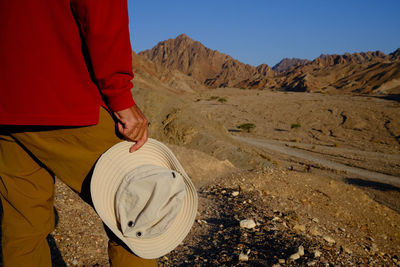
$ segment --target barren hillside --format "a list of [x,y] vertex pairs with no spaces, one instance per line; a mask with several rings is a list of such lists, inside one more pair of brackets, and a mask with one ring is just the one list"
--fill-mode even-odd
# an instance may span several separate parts
[[[169,72],[174,72],[174,75],[168,75],[163,78],[167,83],[175,85],[182,83],[189,88],[193,88],[194,80],[208,88],[225,87],[256,89],[268,89],[307,92],[350,93],[395,95],[400,93],[400,76],[399,49],[388,55],[380,51],[337,55],[322,55],[312,61],[297,59],[284,59],[272,69],[267,64],[262,64],[256,67],[246,64],[234,59],[230,56],[208,48],[183,34],[176,38],[160,42],[154,48],[138,53],[142,57],[147,59],[155,65]],[[183,83],[178,80],[183,78]]]
[[193,40],[183,33],[176,38],[160,42],[154,48],[138,53],[155,63],[171,70],[173,69],[181,71],[183,73],[196,79],[209,87],[235,87],[235,85],[243,80],[256,75],[266,76],[274,72],[267,66],[262,66],[259,68],[246,64],[240,62],[227,55],[206,47],[199,42]]

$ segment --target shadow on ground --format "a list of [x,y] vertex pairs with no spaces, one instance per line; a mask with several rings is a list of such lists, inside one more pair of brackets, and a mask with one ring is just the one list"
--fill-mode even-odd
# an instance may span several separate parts
[[372,181],[365,180],[358,178],[346,178],[345,180],[348,184],[355,185],[361,187],[366,187],[382,191],[395,191],[400,192],[400,188],[395,186],[383,183]]
[[379,98],[389,100],[400,102],[400,94],[390,94],[388,95],[380,96],[376,96]]
[[384,205],[393,210],[400,213],[400,188],[395,186],[383,183],[365,180],[360,178],[344,178],[345,182],[349,184],[353,185],[365,190],[369,196],[379,203]]
[[[216,186],[209,189],[199,189],[199,195],[202,206],[201,213],[194,225],[194,229],[185,240],[184,244],[176,249],[160,260],[160,266],[271,266],[277,263],[279,259],[287,259],[296,252],[301,244],[305,249],[305,255],[295,262],[296,265],[305,265],[313,258],[312,254],[313,248],[320,246],[301,235],[289,230],[282,225],[282,221],[272,220],[276,215],[272,211],[263,208],[262,198],[254,193],[241,194],[236,197],[230,197],[233,190],[226,188],[220,188]],[[249,218],[254,219],[258,225],[252,229],[245,229],[240,227],[240,220]],[[248,261],[239,261],[240,253],[248,255]],[[253,199],[250,206],[247,201]],[[221,191],[226,193],[222,195]]]

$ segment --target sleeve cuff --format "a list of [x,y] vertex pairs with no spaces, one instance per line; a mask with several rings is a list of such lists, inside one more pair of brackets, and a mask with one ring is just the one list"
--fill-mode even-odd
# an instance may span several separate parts
[[107,104],[112,111],[115,112],[123,110],[131,107],[135,105],[135,101],[133,99],[132,94],[130,90],[128,90],[123,94],[118,95],[107,99]]

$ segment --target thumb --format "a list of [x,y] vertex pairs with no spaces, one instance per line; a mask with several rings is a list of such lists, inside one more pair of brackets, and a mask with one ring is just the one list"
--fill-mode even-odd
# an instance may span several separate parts
[[124,129],[124,125],[120,122],[117,122],[117,127],[119,132],[122,133],[123,133]]

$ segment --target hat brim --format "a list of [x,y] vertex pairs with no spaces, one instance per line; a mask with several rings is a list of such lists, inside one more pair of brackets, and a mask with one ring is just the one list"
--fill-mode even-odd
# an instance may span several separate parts
[[[96,164],[92,177],[91,184],[91,194],[94,207],[96,211],[102,220],[117,237],[121,239],[137,256],[147,259],[151,259],[158,258],[168,253],[178,246],[184,239],[191,229],[197,213],[198,200],[196,189],[181,165],[169,148],[160,142],[156,140],[149,138],[147,142],[137,151],[130,153],[129,150],[133,143],[126,141],[121,142],[113,146],[102,155]],[[119,228],[115,210],[115,196],[122,179],[127,172],[145,164],[152,164],[178,171],[184,179],[186,190],[186,194],[181,209],[176,218],[169,228],[162,234],[154,238],[145,239],[124,237]]]

